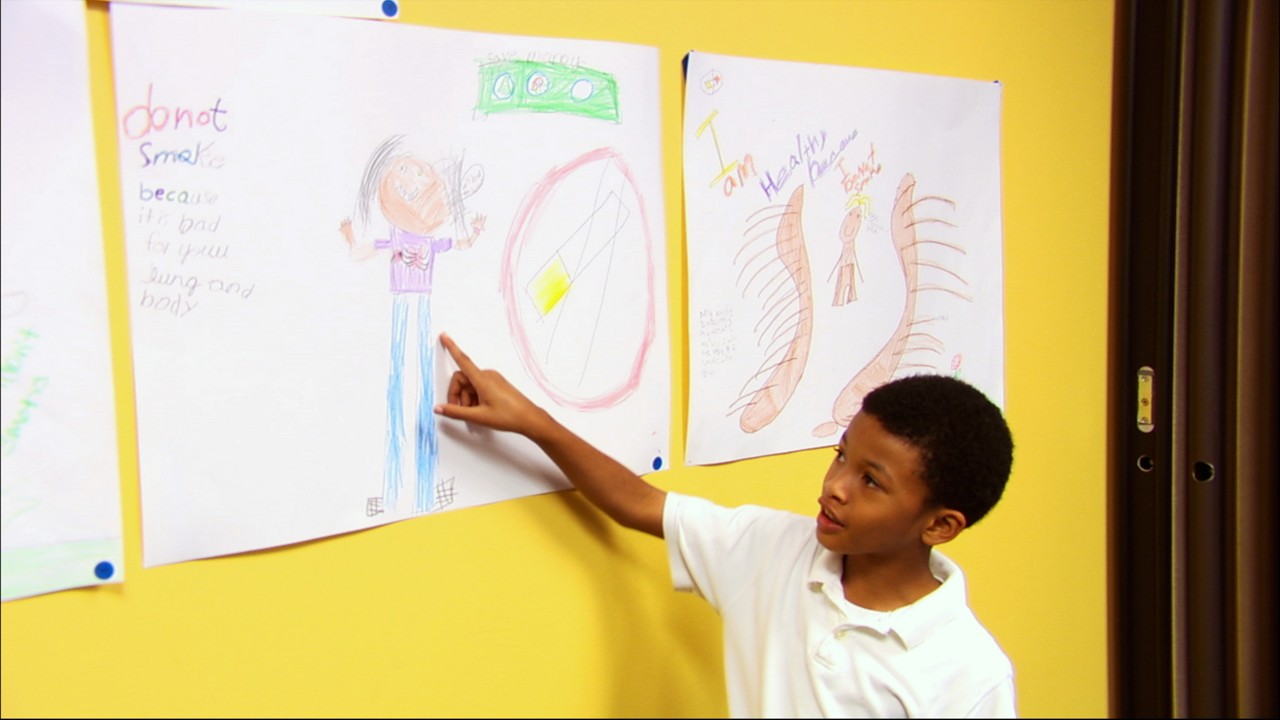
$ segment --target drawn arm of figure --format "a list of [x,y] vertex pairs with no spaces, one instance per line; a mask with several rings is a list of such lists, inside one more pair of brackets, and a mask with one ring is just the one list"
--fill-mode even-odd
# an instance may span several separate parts
[[350,257],[356,260],[364,260],[375,255],[378,249],[375,241],[359,242],[355,236],[351,221],[348,217],[340,223],[339,229],[343,236],[349,249]]
[[839,230],[839,236],[842,246],[840,257],[833,271],[836,276],[835,294],[832,305],[838,307],[857,300],[857,293],[855,275],[860,275],[860,269],[857,264],[855,241],[861,224],[862,216],[862,207],[855,206],[846,213]]
[[465,249],[471,247],[475,242],[484,229],[487,217],[482,214],[476,214],[471,221],[471,235],[465,238],[460,238],[457,242],[458,249]]

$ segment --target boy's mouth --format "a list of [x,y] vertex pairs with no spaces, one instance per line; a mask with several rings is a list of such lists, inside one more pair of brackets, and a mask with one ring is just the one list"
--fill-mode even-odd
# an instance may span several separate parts
[[846,525],[824,505],[820,501],[820,511],[817,518],[818,523],[820,527],[831,527],[842,528]]

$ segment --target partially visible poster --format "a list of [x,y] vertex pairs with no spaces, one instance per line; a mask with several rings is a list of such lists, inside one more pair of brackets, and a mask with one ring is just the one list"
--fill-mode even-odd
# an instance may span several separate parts
[[433,415],[451,368],[437,336],[447,330],[478,363],[499,370],[566,424],[639,473],[667,467],[670,389],[656,48],[601,42],[474,33],[392,23],[290,14],[116,4],[111,15],[137,401],[145,566],[288,544],[396,521],[567,488],[568,483],[527,439],[478,431]]
[[690,387],[687,456],[689,464],[708,464],[835,444],[871,388],[913,372],[960,376],[1003,405],[1003,302],[1000,167],[1000,87],[997,83],[867,69],[734,57],[693,51],[688,57],[684,133],[684,162],[689,290]]
[[99,193],[91,120],[86,13],[81,2],[0,2],[0,30],[3,34],[0,88],[0,151],[2,210],[0,216],[0,460],[2,571],[2,599],[7,600],[123,579],[123,550],[114,400]]
[[375,19],[393,19],[398,16],[402,0],[111,0],[117,3],[127,2],[136,4],[238,9]]

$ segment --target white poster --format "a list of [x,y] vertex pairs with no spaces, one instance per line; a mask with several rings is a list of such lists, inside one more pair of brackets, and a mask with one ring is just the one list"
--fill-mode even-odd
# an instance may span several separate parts
[[690,384],[687,462],[708,464],[835,444],[869,390],[895,377],[916,373],[954,373],[1003,405],[1002,252],[1000,186],[1000,87],[997,83],[876,70],[742,58],[693,51],[688,57],[684,133],[684,161],[689,289]]
[[251,12],[114,5],[111,10],[138,408],[145,565],[153,565],[272,546],[568,487],[551,465],[523,438],[479,432],[432,414],[452,368],[437,336],[447,330],[480,365],[497,369],[573,428],[639,473],[667,464],[670,402],[656,52],[653,48],[587,41],[482,34],[358,20]]
[[88,42],[85,8],[81,2],[6,2],[0,3],[0,29],[3,33],[0,128],[3,210],[0,214],[0,316],[2,365],[0,387],[2,521],[2,598],[6,600],[123,579],[123,552],[116,426],[99,190],[90,105]]
[[399,15],[400,4],[405,0],[111,0],[116,3],[126,2],[139,4],[212,8],[223,8],[311,14],[372,19],[394,18]]

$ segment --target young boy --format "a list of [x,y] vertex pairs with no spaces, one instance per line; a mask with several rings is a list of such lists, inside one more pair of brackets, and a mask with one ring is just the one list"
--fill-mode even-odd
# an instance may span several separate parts
[[932,375],[907,377],[886,384],[868,394],[835,449],[835,457],[823,480],[816,519],[754,506],[724,508],[700,498],[661,491],[568,430],[492,370],[480,370],[446,334],[440,340],[461,369],[451,377],[447,403],[436,406],[437,414],[527,436],[542,449],[584,496],[620,524],[665,539],[675,588],[698,593],[720,613],[724,623],[725,667],[730,713],[738,717],[1013,717],[1016,713],[1012,666],[1006,655],[968,607],[962,570],[935,549],[981,519],[1000,498],[1012,464],[1012,438],[999,409],[978,390],[957,379]]

